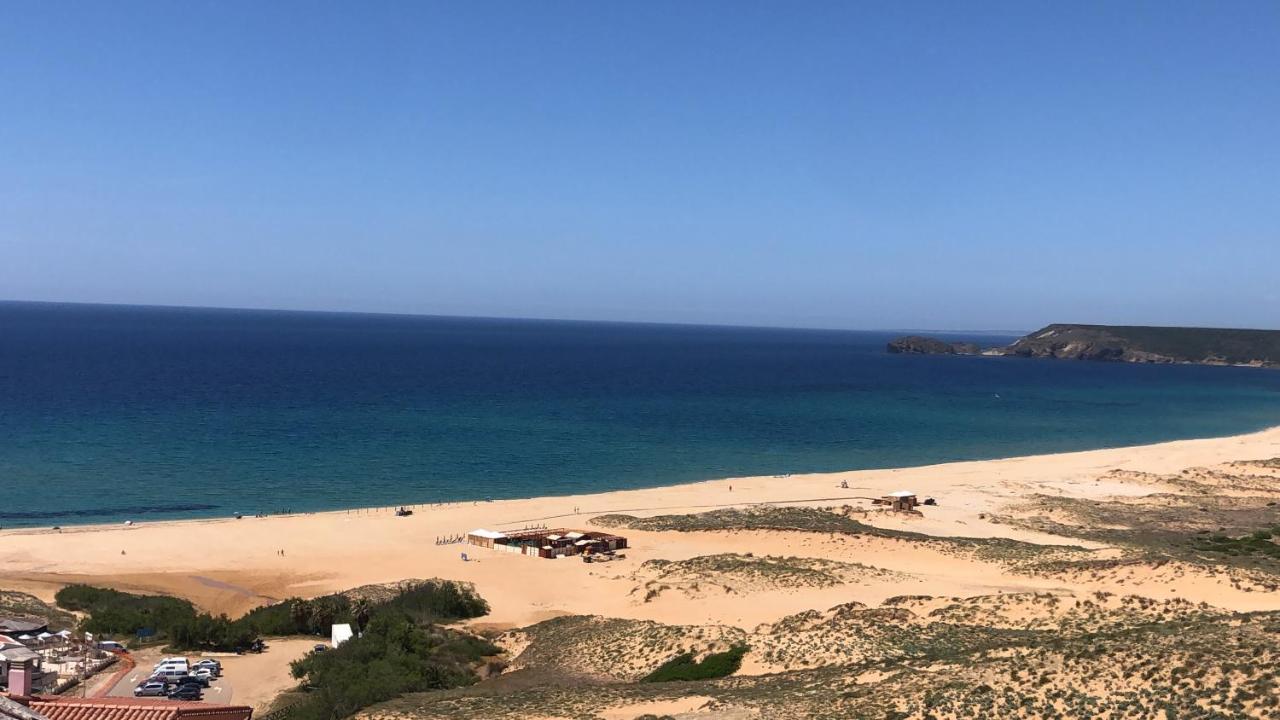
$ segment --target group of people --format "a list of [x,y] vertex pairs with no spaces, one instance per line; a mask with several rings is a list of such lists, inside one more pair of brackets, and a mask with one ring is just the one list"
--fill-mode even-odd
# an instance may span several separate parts
[[[259,518],[265,518],[270,516],[270,513],[256,512],[252,517]],[[292,515],[292,510],[290,509],[277,511],[275,514],[280,515]],[[234,518],[238,520],[244,517],[244,513],[235,513]],[[126,523],[131,525],[131,521]]]
[[443,537],[437,536],[435,544],[438,545],[459,544],[464,542],[466,538],[465,534],[446,536]]

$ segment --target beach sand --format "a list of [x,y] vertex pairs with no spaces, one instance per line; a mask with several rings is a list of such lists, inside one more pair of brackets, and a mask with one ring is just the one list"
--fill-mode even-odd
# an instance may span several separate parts
[[[258,605],[295,596],[308,597],[372,583],[435,577],[472,582],[493,610],[476,624],[513,628],[564,614],[591,614],[683,624],[718,623],[747,629],[807,609],[821,609],[852,600],[873,605],[895,595],[971,596],[1032,590],[1068,593],[1103,590],[1203,602],[1231,610],[1280,609],[1280,593],[1247,592],[1213,577],[1190,574],[1175,578],[1153,567],[1076,581],[1016,574],[997,563],[952,556],[930,547],[891,538],[769,531],[659,533],[623,530],[632,545],[623,561],[587,565],[575,559],[545,560],[495,552],[464,545],[437,545],[435,539],[480,527],[507,531],[533,524],[584,529],[591,517],[612,512],[643,516],[687,513],[765,503],[866,508],[865,523],[937,536],[1002,537],[1044,544],[1085,545],[1105,556],[1105,545],[990,521],[992,515],[1037,494],[1089,499],[1138,497],[1174,489],[1163,480],[1140,473],[1171,475],[1190,468],[1280,457],[1280,427],[1246,435],[1112,449],[899,469],[728,479],[666,487],[585,495],[415,507],[412,517],[396,517],[392,508],[256,518],[181,521],[0,531],[0,586],[51,598],[58,587],[76,582],[185,597],[210,612],[236,615]],[[746,553],[828,559],[889,569],[895,573],[822,588],[766,588],[707,602],[696,594],[672,592],[646,603],[636,593],[644,560],[678,560],[721,553]],[[903,489],[936,498],[939,505],[922,508],[922,517],[874,511],[867,499]]]

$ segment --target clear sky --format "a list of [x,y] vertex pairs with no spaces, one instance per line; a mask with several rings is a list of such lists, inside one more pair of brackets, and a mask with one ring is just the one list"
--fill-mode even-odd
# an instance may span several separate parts
[[0,298],[858,328],[1029,329],[1052,321],[1280,327],[1280,3],[1274,2],[580,2],[79,2],[0,0]]

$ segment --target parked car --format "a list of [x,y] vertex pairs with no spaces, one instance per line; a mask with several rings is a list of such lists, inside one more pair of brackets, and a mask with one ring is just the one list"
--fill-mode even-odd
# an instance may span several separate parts
[[182,700],[199,700],[202,696],[202,692],[199,686],[193,685],[180,685],[175,689],[168,693],[167,697],[171,699]]
[[105,640],[97,643],[97,647],[100,649],[112,652],[127,652],[128,650],[127,646],[122,643],[115,641]]
[[208,667],[198,667],[191,670],[190,675],[194,678],[201,680],[201,684],[207,688],[210,682],[217,677],[217,673]]
[[174,683],[179,686],[186,685],[195,685],[203,688],[209,686],[210,680],[207,675],[202,677],[194,674],[187,674],[175,679]]
[[312,652],[315,653],[319,653],[324,652],[328,649],[326,645],[322,644],[314,644]]
[[134,696],[139,697],[158,696],[165,696],[167,686],[164,682],[154,681],[147,681],[135,687]]
[[216,674],[220,675],[222,669],[220,661],[214,659],[206,658],[198,661],[191,667],[194,669],[207,668],[211,670]]

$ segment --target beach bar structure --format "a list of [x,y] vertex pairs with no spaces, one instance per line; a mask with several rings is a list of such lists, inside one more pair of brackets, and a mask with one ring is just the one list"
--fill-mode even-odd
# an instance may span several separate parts
[[898,511],[911,511],[919,504],[917,496],[914,492],[906,490],[900,490],[883,497],[881,503],[889,505],[891,510]]
[[467,533],[467,543],[475,546],[493,549],[496,543],[506,540],[507,535],[501,532],[494,531],[483,529],[477,529]]
[[579,531],[560,528],[517,531],[506,533],[482,529],[473,530],[467,534],[467,542],[473,545],[499,551],[549,559],[568,556],[609,552],[627,548],[626,538],[608,533],[588,531]]

